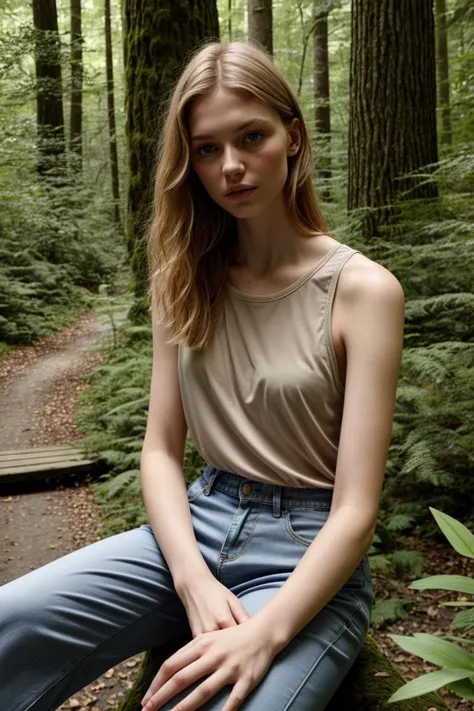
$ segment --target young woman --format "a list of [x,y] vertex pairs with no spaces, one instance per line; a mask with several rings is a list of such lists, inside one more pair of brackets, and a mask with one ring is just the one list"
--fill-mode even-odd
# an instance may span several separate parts
[[[52,711],[66,698],[122,659],[190,632],[193,639],[161,666],[142,702],[144,709],[228,711],[322,711],[357,657],[369,626],[373,596],[367,552],[373,536],[391,433],[393,409],[402,351],[404,308],[403,289],[391,272],[328,235],[313,193],[311,149],[304,121],[294,94],[269,57],[251,45],[212,43],[201,48],[186,66],[173,92],[164,125],[156,178],[155,215],[150,231],[150,262],[154,356],[148,421],[141,462],[142,488],[150,524],[90,545],[6,585],[0,591],[0,705],[9,711]],[[188,430],[208,466],[187,491],[183,475],[183,451]]]

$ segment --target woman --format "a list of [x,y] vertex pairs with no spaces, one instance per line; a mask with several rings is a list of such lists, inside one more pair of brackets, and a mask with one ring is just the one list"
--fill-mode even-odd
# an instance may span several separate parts
[[[1,630],[2,707],[14,711],[51,711],[63,700],[122,659],[190,632],[194,638],[161,666],[142,702],[143,709],[282,711],[322,711],[357,657],[369,625],[373,596],[367,552],[373,536],[391,433],[393,407],[402,352],[404,299],[400,284],[389,271],[328,235],[311,187],[312,159],[307,131],[294,94],[269,57],[249,45],[212,43],[200,49],[188,63],[173,92],[164,125],[156,178],[154,219],[150,231],[150,284],[153,324],[153,369],[147,429],[141,459],[142,489],[150,524],[96,543],[9,584],[0,591]],[[183,474],[183,450],[188,430],[209,466],[186,491]]]

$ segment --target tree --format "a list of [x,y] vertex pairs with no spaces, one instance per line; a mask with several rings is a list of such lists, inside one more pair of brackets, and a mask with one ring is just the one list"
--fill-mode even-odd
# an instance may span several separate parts
[[112,183],[112,191],[114,203],[114,218],[116,223],[120,225],[120,210],[119,205],[120,201],[119,186],[118,158],[117,153],[116,127],[115,116],[114,87],[112,47],[111,28],[111,23],[110,0],[105,0],[104,6],[105,26],[106,62],[107,90],[108,116],[110,153],[110,160]]
[[273,54],[273,38],[272,15],[272,0],[248,0],[248,40],[257,43],[264,47],[270,54]]
[[71,156],[75,156],[75,166],[80,174],[82,167],[82,92],[83,84],[82,25],[81,0],[71,0],[70,4],[71,26],[71,82],[70,115],[70,141],[69,145]]
[[[348,164],[348,209],[370,208],[363,217],[363,232],[369,235],[379,235],[381,227],[389,222],[398,211],[396,203],[408,198],[429,200],[438,197],[437,186],[433,179],[427,179],[437,158],[435,55],[433,0],[420,0],[415,3],[403,0],[352,0],[352,34],[350,80],[350,102]],[[413,175],[415,171],[424,172],[423,176]]]
[[61,64],[61,51],[57,17],[56,0],[33,0],[33,17],[35,32],[36,101],[37,109],[38,160],[37,169],[40,174],[53,173],[62,173],[64,169],[65,148]]
[[[316,154],[316,175],[318,180],[329,180],[331,176],[331,162],[330,151],[331,145],[329,76],[328,51],[328,17],[329,13],[328,0],[314,0],[313,7],[313,16],[314,30],[313,41],[315,109],[314,113],[317,149]],[[321,196],[326,200],[330,199],[330,191],[327,183],[321,190]]]
[[450,90],[449,77],[448,54],[448,36],[446,18],[446,0],[436,0],[436,34],[437,40],[436,44],[438,76],[438,103],[440,108],[442,129],[440,133],[440,138],[443,143],[452,144],[452,133],[450,111]]
[[144,240],[145,229],[152,200],[152,177],[157,135],[157,124],[165,100],[185,58],[202,40],[220,38],[216,0],[125,0],[124,26],[125,44],[127,133],[129,154],[129,179],[127,225],[127,237],[128,249],[134,274],[136,303],[130,314],[131,320],[137,320],[148,313],[146,298],[148,280],[147,271],[147,257]]

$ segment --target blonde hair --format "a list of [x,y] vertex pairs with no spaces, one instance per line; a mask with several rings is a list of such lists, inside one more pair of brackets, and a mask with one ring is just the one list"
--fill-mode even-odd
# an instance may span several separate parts
[[154,193],[154,210],[148,233],[149,287],[152,314],[160,314],[162,323],[170,330],[172,343],[200,349],[208,344],[220,315],[226,290],[228,267],[236,253],[237,231],[236,219],[212,200],[191,168],[187,120],[192,101],[215,91],[217,87],[233,90],[271,106],[288,125],[295,116],[301,120],[301,146],[296,156],[289,158],[288,178],[285,186],[288,214],[292,224],[302,235],[327,234],[327,227],[318,207],[312,183],[313,159],[309,137],[296,96],[269,56],[260,48],[240,42],[223,43],[213,42],[198,49],[187,63],[173,90],[162,126],[158,152]]

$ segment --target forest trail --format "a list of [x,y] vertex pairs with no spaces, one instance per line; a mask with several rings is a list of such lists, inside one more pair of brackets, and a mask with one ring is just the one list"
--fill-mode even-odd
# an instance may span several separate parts
[[[37,345],[18,348],[0,360],[0,410],[2,417],[0,428],[0,449],[16,449],[38,446],[81,442],[81,436],[75,427],[73,417],[79,391],[86,387],[82,378],[100,362],[101,356],[96,348],[111,330],[110,319],[89,313],[83,315],[77,322],[60,332],[41,340]],[[53,489],[20,494],[0,495],[0,586],[7,582],[98,539],[99,511],[94,499],[93,487],[76,485],[72,487],[57,486]],[[109,711],[115,707],[132,684],[138,670],[140,657],[135,657],[110,670],[60,707],[60,711],[71,709],[78,711]],[[115,320],[120,320],[124,316],[119,314]]]

